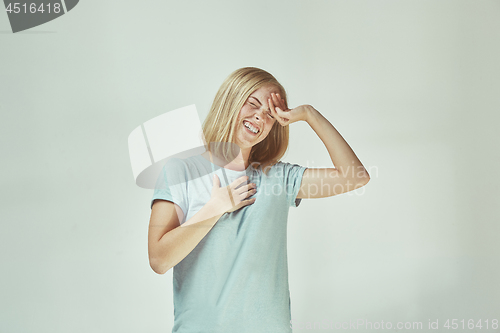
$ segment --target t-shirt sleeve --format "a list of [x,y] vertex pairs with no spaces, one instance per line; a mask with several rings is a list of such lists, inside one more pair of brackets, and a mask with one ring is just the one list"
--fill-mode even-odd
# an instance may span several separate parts
[[155,199],[158,199],[170,201],[178,205],[182,210],[186,218],[188,205],[187,198],[187,193],[186,170],[181,160],[179,159],[169,159],[162,169],[157,179],[152,199],[151,200],[151,209]]
[[285,193],[286,191],[288,205],[291,207],[298,207],[302,199],[298,199],[297,196],[300,189],[301,184],[304,171],[308,168],[295,164],[283,163],[283,167],[285,187]]

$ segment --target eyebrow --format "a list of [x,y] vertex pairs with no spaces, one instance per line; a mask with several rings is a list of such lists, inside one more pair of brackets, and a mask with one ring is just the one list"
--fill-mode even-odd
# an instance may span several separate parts
[[[263,104],[256,98],[257,97],[251,96],[249,97],[256,99],[255,100],[261,105]],[[267,107],[267,110],[265,111],[271,112],[269,107],[268,109]]]

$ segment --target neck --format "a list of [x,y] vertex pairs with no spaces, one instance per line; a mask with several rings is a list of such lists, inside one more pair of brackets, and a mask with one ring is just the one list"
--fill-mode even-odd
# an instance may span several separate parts
[[249,156],[251,151],[251,147],[246,149],[241,149],[239,153],[233,161],[228,162],[220,159],[208,151],[202,153],[202,156],[209,160],[213,163],[227,169],[238,171],[242,171],[247,169],[249,165]]
[[245,149],[241,149],[238,155],[237,156],[230,164],[235,164],[233,165],[239,166],[243,165],[245,169],[249,166],[249,157],[251,150],[251,148],[247,148]]

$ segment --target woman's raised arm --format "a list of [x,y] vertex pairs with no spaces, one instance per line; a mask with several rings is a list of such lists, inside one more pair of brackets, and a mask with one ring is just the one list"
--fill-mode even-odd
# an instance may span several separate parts
[[363,186],[367,184],[370,179],[369,174],[348,144],[334,127],[323,115],[310,105],[302,105],[293,109],[288,109],[283,99],[280,99],[279,94],[272,94],[272,99],[270,99],[270,106],[273,116],[284,126],[297,121],[306,121],[315,132],[325,145],[329,153],[332,162],[336,168],[310,168],[306,169],[303,176],[301,186],[297,198],[319,198],[331,196],[351,191]]

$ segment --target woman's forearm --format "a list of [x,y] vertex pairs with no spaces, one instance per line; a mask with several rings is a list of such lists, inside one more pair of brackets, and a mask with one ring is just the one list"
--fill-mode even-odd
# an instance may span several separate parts
[[209,202],[183,224],[171,230],[163,235],[152,248],[154,252],[154,269],[156,273],[163,274],[184,259],[198,244],[206,235],[220,218],[224,214],[219,212],[221,210],[214,208],[216,207]]
[[369,179],[369,175],[363,165],[357,157],[352,149],[340,134],[328,120],[318,111],[314,107],[310,106],[307,113],[306,121],[311,127],[322,141],[327,149],[332,162],[344,177],[354,179],[365,178]]

